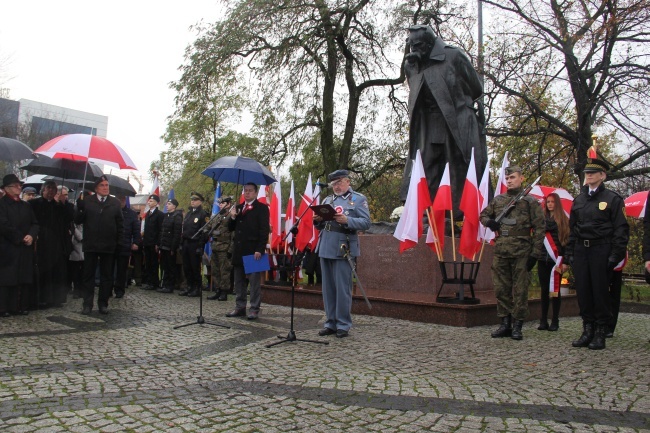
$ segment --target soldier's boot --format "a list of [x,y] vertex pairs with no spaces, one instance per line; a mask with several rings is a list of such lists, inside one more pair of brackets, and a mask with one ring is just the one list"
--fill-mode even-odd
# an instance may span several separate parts
[[594,327],[593,323],[589,322],[583,322],[583,332],[579,339],[572,342],[572,347],[588,347],[594,337]]
[[217,289],[214,293],[213,295],[207,297],[208,300],[217,300],[221,295],[221,291]]
[[491,333],[492,338],[499,338],[511,336],[512,328],[511,315],[508,315],[502,318],[501,326]]
[[594,350],[600,350],[605,349],[605,341],[606,325],[596,325],[594,336],[591,342],[588,346],[589,349]]
[[515,340],[522,340],[523,338],[522,328],[523,324],[523,320],[515,320],[511,335],[511,338]]

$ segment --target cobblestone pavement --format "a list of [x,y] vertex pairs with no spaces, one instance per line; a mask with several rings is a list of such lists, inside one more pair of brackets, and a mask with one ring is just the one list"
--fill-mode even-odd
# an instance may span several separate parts
[[622,314],[615,338],[607,340],[607,350],[599,351],[572,348],[570,342],[581,333],[579,318],[562,319],[559,332],[536,331],[536,323],[526,322],[523,341],[489,338],[492,327],[458,328],[357,315],[349,338],[317,337],[324,319],[321,311],[297,310],[295,327],[298,338],[328,341],[329,345],[290,341],[268,349],[266,345],[289,333],[289,308],[264,305],[258,322],[223,316],[235,302],[204,301],[205,319],[231,328],[193,325],[173,330],[174,325],[196,322],[199,302],[197,298],[184,298],[131,288],[123,299],[111,300],[109,316],[81,316],[81,300],[70,301],[64,308],[32,312],[29,316],[0,319],[0,432],[222,432],[281,432],[286,431],[339,432],[623,432],[650,431],[650,315]]

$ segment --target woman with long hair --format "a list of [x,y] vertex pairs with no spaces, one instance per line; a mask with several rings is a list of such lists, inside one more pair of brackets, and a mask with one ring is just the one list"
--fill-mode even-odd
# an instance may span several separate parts
[[[548,321],[548,315],[550,292],[549,290],[551,275],[555,267],[555,262],[547,252],[545,259],[538,261],[538,273],[541,289],[541,303],[542,313],[538,330],[558,331],[559,327],[559,314],[561,302],[561,295],[558,291],[557,296],[552,297],[552,317],[550,327]],[[569,233],[569,219],[566,215],[561,205],[560,198],[557,193],[551,193],[546,198],[544,202],[544,212],[546,224],[546,232],[550,234],[554,244],[556,245],[558,255],[564,255],[564,249],[568,243]],[[561,274],[568,270],[568,265],[562,264],[558,270]]]

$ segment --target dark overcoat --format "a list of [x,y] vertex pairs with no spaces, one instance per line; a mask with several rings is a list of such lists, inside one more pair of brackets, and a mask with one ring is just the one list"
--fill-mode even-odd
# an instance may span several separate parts
[[245,212],[242,212],[244,204],[238,204],[237,209],[238,213],[235,219],[230,218],[228,222],[228,227],[230,231],[234,231],[233,247],[232,264],[236,266],[243,266],[243,256],[252,255],[256,252],[264,254],[268,240],[270,225],[269,210],[268,206],[256,200],[252,203],[253,208]]
[[183,219],[182,214],[180,210],[176,210],[176,211],[164,214],[163,220],[161,228],[161,232],[159,244],[161,249],[175,251],[179,248],[181,240]]
[[120,255],[123,256],[129,256],[131,253],[131,248],[133,244],[139,245],[141,241],[140,224],[138,217],[138,213],[132,209],[126,207],[122,208],[123,222],[124,229],[123,230],[123,240],[121,244]]
[[75,223],[84,225],[83,252],[102,253],[108,253],[115,254],[123,241],[123,216],[120,201],[114,197],[108,196],[105,202],[101,203],[96,195],[84,197],[84,205],[80,208],[78,207],[75,213]]
[[61,256],[67,257],[71,251],[69,238],[70,234],[70,221],[68,212],[65,205],[55,200],[46,200],[41,197],[29,201],[29,204],[32,208],[39,224],[39,233],[37,243],[38,266],[40,271],[52,271],[54,267],[61,265]]
[[163,212],[156,208],[151,213],[147,213],[144,220],[144,228],[142,240],[144,246],[155,246],[160,245],[161,232],[163,220],[165,215]]
[[32,208],[28,203],[21,200],[14,200],[5,194],[0,200],[0,286],[13,286],[33,283],[34,245],[28,246],[23,243],[24,237],[29,234],[35,241],[39,231],[38,223]]

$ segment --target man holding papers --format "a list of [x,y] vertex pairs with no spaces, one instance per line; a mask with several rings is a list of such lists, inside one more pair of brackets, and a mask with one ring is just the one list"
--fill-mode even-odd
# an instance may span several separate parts
[[367,230],[371,224],[367,200],[365,196],[353,191],[350,187],[349,171],[345,170],[338,170],[328,175],[328,180],[334,193],[324,199],[323,205],[331,205],[336,212],[332,220],[327,221],[315,212],[313,218],[315,227],[320,230],[317,252],[320,256],[322,275],[322,288],[325,311],[327,318],[323,329],[318,334],[322,336],[335,334],[339,338],[347,337],[352,324],[351,312],[352,298],[352,270],[347,258],[348,254],[354,258],[360,255],[358,231]]
[[[244,196],[245,202],[231,208],[228,229],[234,232],[232,262],[234,273],[234,285],[236,297],[235,309],[225,316],[230,317],[246,316],[247,292],[246,276],[248,277],[250,288],[250,306],[248,320],[254,320],[258,318],[261,302],[261,279],[263,266],[252,266],[256,262],[260,262],[265,251],[269,233],[269,207],[257,201],[258,186],[253,183],[247,183],[244,187]],[[245,266],[246,256],[253,256],[248,259],[249,263]],[[268,269],[268,260],[264,264]]]

